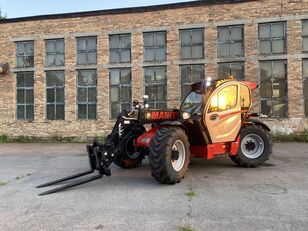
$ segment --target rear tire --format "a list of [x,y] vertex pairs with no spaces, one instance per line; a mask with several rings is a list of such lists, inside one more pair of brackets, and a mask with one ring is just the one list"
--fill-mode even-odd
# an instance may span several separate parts
[[241,128],[240,135],[240,144],[238,152],[236,156],[230,156],[231,160],[236,163],[242,167],[255,167],[267,161],[272,153],[272,148],[273,144],[272,139],[268,131],[261,126],[254,124],[250,125],[245,125]]
[[174,184],[180,182],[184,177],[189,165],[190,159],[190,155],[189,144],[187,136],[184,130],[179,128],[171,127],[169,128],[162,128],[161,130],[157,131],[157,135],[153,139],[150,148],[150,152],[149,157],[151,172],[152,176],[159,182],[165,184]]

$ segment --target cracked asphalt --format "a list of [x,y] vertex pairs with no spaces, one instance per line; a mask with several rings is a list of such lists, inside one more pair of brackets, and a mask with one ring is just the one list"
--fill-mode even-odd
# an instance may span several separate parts
[[39,197],[38,194],[46,189],[36,189],[35,186],[45,182],[82,171],[89,167],[84,144],[0,144],[0,230],[132,230],[178,230],[185,226],[201,231],[208,230],[308,230],[308,144],[296,143],[275,143],[272,159],[262,166],[250,169],[237,167],[227,156],[208,161],[199,159],[193,159],[186,177],[181,183],[174,185],[162,185],[156,182],[151,176],[147,159],[140,168],[128,170],[121,169],[113,164],[111,176],[55,194]]

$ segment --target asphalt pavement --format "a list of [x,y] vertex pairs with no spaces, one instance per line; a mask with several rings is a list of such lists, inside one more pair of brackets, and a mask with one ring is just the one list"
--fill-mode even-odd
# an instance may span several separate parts
[[34,188],[39,184],[88,169],[88,162],[84,144],[0,144],[0,230],[66,230],[138,230],[142,231],[153,230],[186,230],[216,230],[308,230],[308,144],[298,143],[275,143],[272,158],[262,166],[250,169],[238,167],[227,157],[221,157],[210,161],[198,159],[193,159],[186,177],[181,183],[174,185],[162,185],[155,181],[151,176],[147,159],[140,168],[126,170],[113,165],[111,178],[105,177],[96,181],[57,193],[45,196],[37,196],[46,189]]

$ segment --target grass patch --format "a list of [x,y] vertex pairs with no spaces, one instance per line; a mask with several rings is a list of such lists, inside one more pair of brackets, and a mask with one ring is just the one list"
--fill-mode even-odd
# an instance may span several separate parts
[[185,194],[191,198],[196,196],[197,195],[195,191],[191,190]]
[[106,137],[105,136],[95,137],[97,138],[91,137],[64,137],[59,135],[55,135],[48,137],[27,136],[16,136],[12,137],[5,135],[0,135],[0,143],[92,143],[94,139],[96,139],[100,142],[101,142],[105,141]]
[[10,182],[6,181],[1,181],[0,179],[0,186],[3,186],[8,184]]
[[193,197],[194,197],[198,194],[193,190],[192,184],[191,186],[190,184],[189,191],[185,193],[189,198],[190,200],[191,201]]
[[32,175],[28,173],[28,174],[20,176],[18,176],[14,179],[18,180],[22,179],[28,176],[30,176]]
[[308,130],[300,132],[288,134],[278,133],[273,134],[273,138],[274,142],[308,142]]
[[0,135],[0,142],[3,143],[8,142],[9,137],[6,135]]
[[189,225],[187,225],[179,227],[179,231],[196,231],[194,228]]

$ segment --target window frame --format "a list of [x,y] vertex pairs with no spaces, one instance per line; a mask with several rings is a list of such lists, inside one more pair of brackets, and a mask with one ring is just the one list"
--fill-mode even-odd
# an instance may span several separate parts
[[[154,104],[154,108],[151,109],[160,109],[162,108],[157,108],[157,104],[164,104],[164,109],[168,108],[167,107],[167,97],[168,99],[167,90],[167,67],[165,66],[152,66],[150,67],[144,67],[144,92],[146,92],[146,88],[149,87],[154,87],[163,86],[164,90],[165,100],[163,101],[153,100],[155,101],[148,100],[148,104]],[[154,81],[149,82],[151,83],[146,83],[146,69],[153,69],[154,71]],[[157,82],[156,79],[156,69],[164,69],[164,77],[165,77],[163,82]]]
[[[35,116],[34,99],[34,72],[17,72],[16,75],[16,113],[16,120],[21,121],[34,121]],[[24,75],[22,76],[24,79],[26,74],[31,74],[33,85],[32,83],[32,87],[18,87],[18,81],[17,79],[19,75]],[[33,98],[33,102],[31,103],[27,103],[26,97],[26,93],[28,90],[32,90]],[[18,90],[23,90],[24,94],[24,102],[26,103],[18,103]],[[32,106],[33,108],[33,118],[26,118],[27,112],[27,106]],[[18,106],[23,106],[24,108],[24,114],[23,118],[18,118]]]
[[[132,59],[131,48],[132,47],[131,40],[131,33],[125,33],[123,34],[110,34],[109,37],[109,63],[112,64],[131,63]],[[111,48],[111,41],[113,37],[119,37],[119,45],[121,42],[122,37],[127,37],[125,36],[129,37],[129,48],[121,48],[119,47],[115,48]],[[124,51],[129,51],[129,61],[122,61],[121,58],[121,52],[123,52]],[[116,52],[119,56],[119,61],[112,62],[111,59],[111,54],[112,52]]]
[[[273,22],[259,23],[258,26],[258,31],[259,49],[259,55],[261,56],[276,55],[283,54],[287,54],[287,36],[286,29],[287,31],[286,25],[287,27],[286,21],[279,21],[277,22]],[[283,24],[283,37],[273,37],[272,34],[272,29],[273,25],[277,25],[278,24]],[[273,50],[273,41],[277,41],[279,40],[283,40],[284,45],[284,49],[282,53],[274,53]],[[270,27],[270,37],[266,38],[261,38],[260,35],[260,27],[265,25],[269,25]],[[270,52],[268,53],[261,53],[261,42],[265,42],[263,41],[269,41],[270,43]]]
[[[239,86],[235,84],[231,84],[233,85],[229,85],[220,89],[211,96],[209,105],[207,111],[207,113],[219,113],[234,109],[236,108],[238,104]],[[220,93],[230,87],[234,87],[236,92],[235,97],[234,103],[231,108],[225,109],[224,110],[220,109],[219,108],[219,99]],[[212,110],[212,101],[214,97],[218,97],[217,102],[218,103],[217,110]]]
[[[239,94],[240,100],[239,102],[241,107],[241,111],[247,111],[251,108],[252,104],[252,94],[250,89],[249,86],[242,84],[240,84],[239,87]],[[242,99],[244,99],[246,98],[243,97],[245,97],[243,93],[243,89],[245,89],[246,93],[248,92],[249,105],[248,107],[244,107],[244,105],[242,105]],[[245,104],[245,100],[244,101]]]
[[[243,57],[245,56],[244,41],[244,25],[242,24],[238,25],[221,26],[217,27],[217,56],[219,59],[223,59]],[[237,43],[241,43],[242,46],[241,53],[240,55],[231,55],[231,45]],[[242,35],[240,40],[232,40],[232,29],[236,29],[237,28],[241,29],[241,33]],[[218,32],[223,29],[227,29],[229,33],[228,37],[230,38],[227,40],[222,40],[219,36],[220,33]],[[220,53],[220,47],[223,43],[223,45],[228,45],[228,50],[229,55],[225,56],[221,56]]]
[[[167,60],[167,32],[165,31],[155,31],[153,32],[144,32],[143,34],[144,52],[144,62],[162,62]],[[154,50],[154,59],[152,60],[146,60],[146,51],[147,49],[151,49]],[[163,45],[157,45],[157,42],[156,38],[158,34],[163,34],[165,39],[165,44]],[[153,35],[153,41],[154,45],[152,46],[146,46],[145,37],[147,35]],[[164,57],[166,58],[159,60],[161,59],[157,59],[156,51],[160,49],[164,49]]]
[[[46,39],[45,42],[45,66],[48,67],[58,67],[65,66],[65,39],[63,38],[59,38],[57,39]],[[56,49],[54,52],[48,52],[47,49],[47,43],[50,42],[54,42],[56,45],[58,41],[62,41],[63,43],[63,51],[58,53]],[[54,57],[54,63],[52,65],[48,65],[47,62],[47,56],[49,55],[53,55]],[[57,55],[62,55],[63,57],[63,65],[57,65],[56,62]]]
[[[186,95],[184,97],[183,92],[183,87],[186,86],[191,86],[191,85],[196,82],[194,80],[193,82],[191,77],[192,75],[193,67],[201,67],[201,74],[203,78],[199,81],[201,81],[205,79],[205,69],[204,64],[190,64],[188,65],[180,65],[180,84],[181,92],[180,100],[183,101],[185,99]],[[182,68],[186,68],[189,67],[190,69],[190,79],[191,81],[187,82],[183,82],[182,77]]]
[[[308,95],[306,96],[305,97],[304,90],[305,90],[304,87],[306,82],[308,86],[308,74],[306,77],[304,74],[304,66],[305,66],[304,64],[305,60],[308,64],[308,58],[304,58],[303,60],[302,58],[302,71],[303,87],[303,94],[304,106],[303,104],[304,108],[304,117],[307,118],[308,118],[308,109],[306,112],[306,107],[305,105],[307,100],[307,105],[308,103]],[[307,69],[308,69],[308,68],[306,65]]]
[[[109,92],[111,92],[111,87],[117,87],[119,90],[119,98],[118,105],[119,103],[120,112],[123,111],[122,106],[122,104],[129,104],[129,107],[133,106],[132,105],[132,77],[131,68],[110,68],[109,71]],[[130,100],[125,102],[121,100],[121,89],[124,88],[129,88],[130,96]],[[120,80],[119,84],[112,84],[111,81],[111,72],[114,71],[119,71]],[[129,84],[123,84],[121,83],[122,71],[124,70],[128,70],[129,72]],[[112,106],[111,108],[112,103],[116,103],[115,102],[111,102],[111,93],[109,93],[109,107],[110,105],[109,116],[110,120],[116,119],[116,117],[113,117],[112,112]]]
[[[76,85],[77,87],[76,100],[77,110],[76,117],[77,115],[77,120],[97,120],[98,118],[98,101],[97,82],[97,70],[95,69],[81,69],[77,71]],[[80,86],[78,82],[79,82],[79,73],[84,71],[88,72],[89,71],[94,71],[95,73],[95,86]],[[89,88],[97,90],[96,91],[96,102],[90,102],[88,101],[89,95]],[[80,89],[86,89],[86,102],[79,102],[79,97],[78,90]],[[86,105],[86,114],[85,118],[79,118],[79,105]],[[89,105],[96,105],[96,109],[95,114],[96,114],[95,118],[89,118]]]
[[[47,71],[45,72],[46,80],[46,116],[46,120],[52,120],[50,121],[59,120],[65,120],[65,72],[63,71],[56,71],[52,70],[54,71]],[[48,86],[47,83],[48,73],[51,73],[49,72],[54,72],[63,74],[63,86],[58,86],[54,85],[52,86]],[[54,119],[48,118],[48,105],[53,105],[54,107]],[[48,102],[48,96],[47,98],[48,90],[53,90],[55,101],[53,102]],[[63,106],[63,112],[64,110],[63,117],[64,118],[57,118],[57,106]],[[59,90],[63,90],[63,103],[61,102],[57,102],[57,91]]]
[[[20,41],[16,42],[16,67],[19,68],[33,68],[34,66],[34,40],[28,40],[24,41]],[[27,43],[28,45],[28,43],[32,44],[32,48],[33,52],[32,53],[28,53],[24,52],[23,54],[19,53],[18,48],[18,44],[23,44],[25,48]],[[27,66],[26,64],[25,66],[25,61],[27,57],[30,57],[32,62],[32,65]],[[21,57],[23,58],[23,65],[19,65],[18,58]],[[25,49],[26,51],[26,48]]]
[[[288,108],[289,110],[288,103],[288,67],[287,65],[288,61],[284,59],[282,60],[269,60],[259,61],[259,83],[260,87],[259,94],[259,102],[260,100],[259,109],[260,115],[264,115],[269,118],[288,118]],[[274,90],[274,83],[275,79],[273,74],[274,66],[274,62],[284,62],[285,68],[285,76],[284,80],[285,88],[285,97],[275,97],[273,96]],[[261,97],[261,94],[262,82],[266,82],[261,80],[261,63],[265,63],[270,61],[271,65],[270,81],[271,85],[271,92],[272,96],[270,97]],[[275,99],[277,101],[285,101],[286,108],[286,112],[284,117],[274,116],[274,112],[273,108]],[[262,114],[262,101],[271,101],[270,115]]]
[[[97,65],[97,36],[86,36],[82,37],[76,37],[76,56],[77,60],[76,61],[77,65]],[[96,48],[94,49],[89,49],[88,44],[88,40],[90,40],[91,39],[95,39],[96,43]],[[86,45],[86,49],[84,50],[79,50],[79,46],[78,44],[80,40],[82,40],[85,39]],[[96,53],[96,59],[94,63],[89,63],[89,53],[91,53],[94,52]],[[79,55],[82,54],[86,54],[86,63],[83,63],[85,64],[79,62]]]
[[[245,62],[241,61],[238,62],[236,61],[232,62],[219,62],[217,66],[218,79],[224,79],[224,78],[220,78],[219,74],[221,73],[219,71],[220,65],[226,64],[229,65],[229,76],[231,76],[236,77],[236,78],[238,81],[245,80]],[[237,76],[232,75],[232,66],[236,64],[241,64],[242,68],[242,74],[243,78],[242,79],[238,79]],[[226,78],[228,77],[224,77]]]
[[[180,39],[179,44],[180,42],[180,59],[183,60],[190,60],[203,59],[205,58],[205,54],[204,50],[205,44],[204,28],[194,28],[190,29],[183,29],[179,30],[179,35]],[[201,31],[202,33],[202,43],[193,43],[193,31]],[[200,57],[194,58],[192,53],[193,49],[191,48],[195,47],[199,47],[197,46],[202,46],[202,57]],[[181,37],[183,32],[190,32],[190,41],[191,41],[189,45],[184,45]],[[183,58],[182,55],[182,51],[183,47],[190,47],[190,57],[186,58]]]
[[306,54],[307,52],[308,54],[308,49],[306,50],[304,50],[304,40],[307,40],[308,42],[308,31],[307,34],[304,34],[304,24],[307,24],[307,28],[308,26],[308,19],[304,19],[306,20],[302,20],[302,52]]

